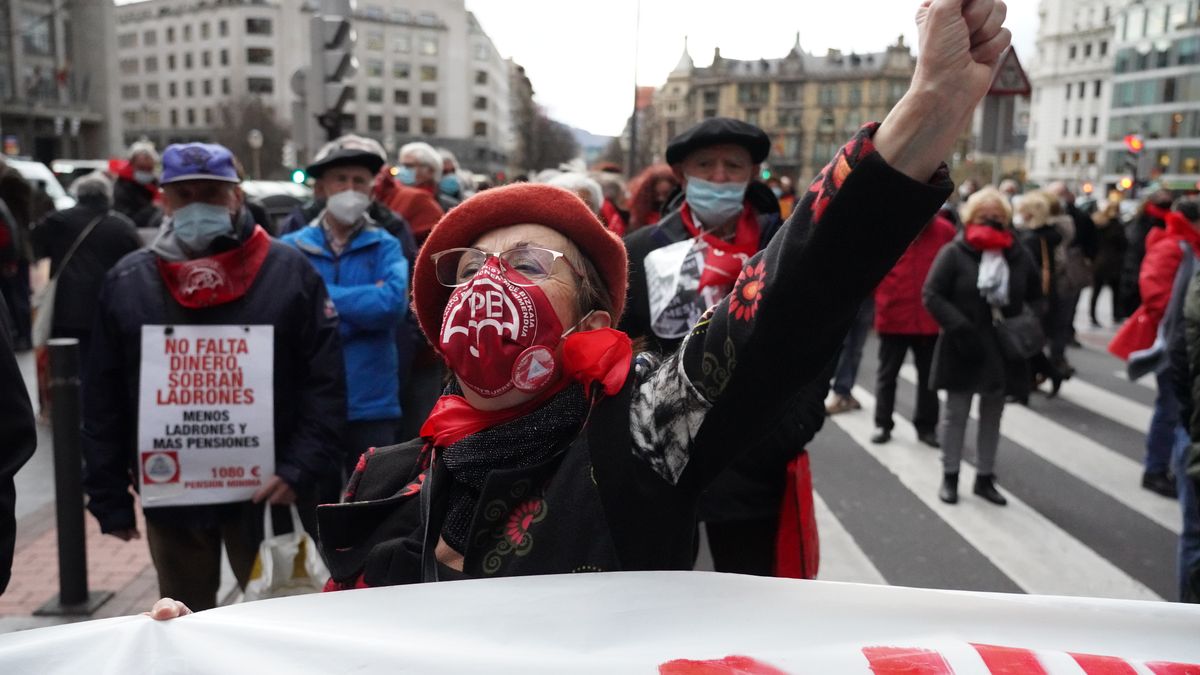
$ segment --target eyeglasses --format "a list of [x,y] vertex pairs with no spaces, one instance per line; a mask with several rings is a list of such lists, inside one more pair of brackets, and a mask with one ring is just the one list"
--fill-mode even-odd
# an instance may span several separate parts
[[499,258],[501,270],[505,277],[518,286],[534,286],[550,277],[555,261],[561,259],[577,276],[582,276],[566,258],[564,253],[540,247],[518,247],[498,253],[492,253],[473,248],[452,248],[432,255],[438,282],[445,286],[453,288],[465,285],[472,279],[491,257]]

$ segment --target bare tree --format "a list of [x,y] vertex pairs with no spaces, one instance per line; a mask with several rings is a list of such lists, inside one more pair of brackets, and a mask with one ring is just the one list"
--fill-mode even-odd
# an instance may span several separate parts
[[[227,101],[219,105],[220,126],[214,131],[214,140],[230,149],[241,162],[250,178],[286,180],[290,168],[282,166],[282,150],[291,133],[277,121],[273,109],[256,96],[250,95],[243,98]],[[258,152],[262,176],[254,176],[254,150],[248,141],[251,130],[258,130],[262,136],[262,145]]]

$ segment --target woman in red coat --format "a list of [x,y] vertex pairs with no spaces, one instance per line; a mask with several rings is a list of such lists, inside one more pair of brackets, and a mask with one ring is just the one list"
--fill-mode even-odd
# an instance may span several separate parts
[[936,215],[921,232],[902,257],[879,285],[875,293],[875,329],[879,336],[879,363],[876,382],[875,432],[871,439],[872,443],[887,443],[891,438],[897,377],[908,352],[912,351],[918,374],[916,411],[913,420],[919,441],[934,448],[939,447],[936,430],[939,414],[938,394],[928,384],[939,326],[922,304],[922,288],[938,251],[955,237],[956,231],[951,222]]

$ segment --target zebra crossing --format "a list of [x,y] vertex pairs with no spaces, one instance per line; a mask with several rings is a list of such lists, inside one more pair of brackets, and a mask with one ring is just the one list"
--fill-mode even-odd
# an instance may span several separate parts
[[1095,348],[1074,349],[1068,354],[1077,372],[1054,400],[1034,393],[1029,407],[1012,404],[1005,406],[996,471],[1001,489],[1009,498],[1008,507],[996,507],[972,495],[976,410],[968,427],[959,505],[945,505],[936,498],[941,475],[940,452],[918,443],[910,420],[915,402],[915,368],[908,364],[901,370],[892,442],[872,445],[876,341],[867,342],[855,395],[864,409],[831,417],[810,446],[821,536],[821,579],[939,588],[1152,600],[1177,598],[1175,553],[1181,522],[1178,504],[1141,488],[1141,460],[1155,392],[1152,384],[1128,382],[1116,359]]

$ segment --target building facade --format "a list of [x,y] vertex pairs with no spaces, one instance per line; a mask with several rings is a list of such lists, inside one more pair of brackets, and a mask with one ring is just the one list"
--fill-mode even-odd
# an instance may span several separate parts
[[[290,135],[294,135],[302,162],[314,151],[305,140],[312,114],[304,106],[303,89],[295,74],[308,66],[311,21],[319,5],[318,0],[146,0],[117,7],[116,41],[124,141],[145,137],[160,143],[218,138],[238,116],[226,111],[258,106]],[[353,81],[353,97],[342,112],[342,131],[374,137],[391,151],[409,141],[419,139],[452,149],[467,168],[486,173],[504,168],[511,143],[508,67],[462,0],[377,0],[358,3],[352,22],[357,35],[355,54],[360,67]]]
[[1125,7],[1115,15],[1115,59],[1111,108],[1105,151],[1103,179],[1110,186],[1131,173],[1126,165],[1125,134],[1141,134],[1146,144],[1138,165],[1138,178],[1175,190],[1196,190],[1200,184],[1200,8],[1194,0],[1145,0]]
[[795,46],[783,58],[750,60],[726,59],[716,49],[711,66],[696,68],[687,52],[655,96],[658,156],[663,157],[668,139],[705,118],[720,116],[737,118],[762,127],[774,141],[766,168],[776,174],[789,176],[804,185],[827,163],[846,138],[866,122],[883,119],[908,88],[915,68],[915,58],[902,38],[883,52],[860,54],[830,50],[821,57],[802,51],[798,35]]
[[1029,70],[1033,88],[1028,141],[1026,147],[1026,166],[1029,180],[1041,184],[1061,179],[1076,188],[1099,182],[1103,176],[1104,148],[1108,134],[1110,102],[1113,88],[1113,66],[1115,58],[1114,25],[1120,8],[1128,3],[1121,0],[1041,0],[1036,48]]
[[89,158],[105,156],[120,144],[120,118],[110,78],[115,69],[113,42],[113,6],[107,2],[63,2],[59,0],[7,0],[0,3],[0,129],[6,153],[26,155],[45,162],[61,157]]

